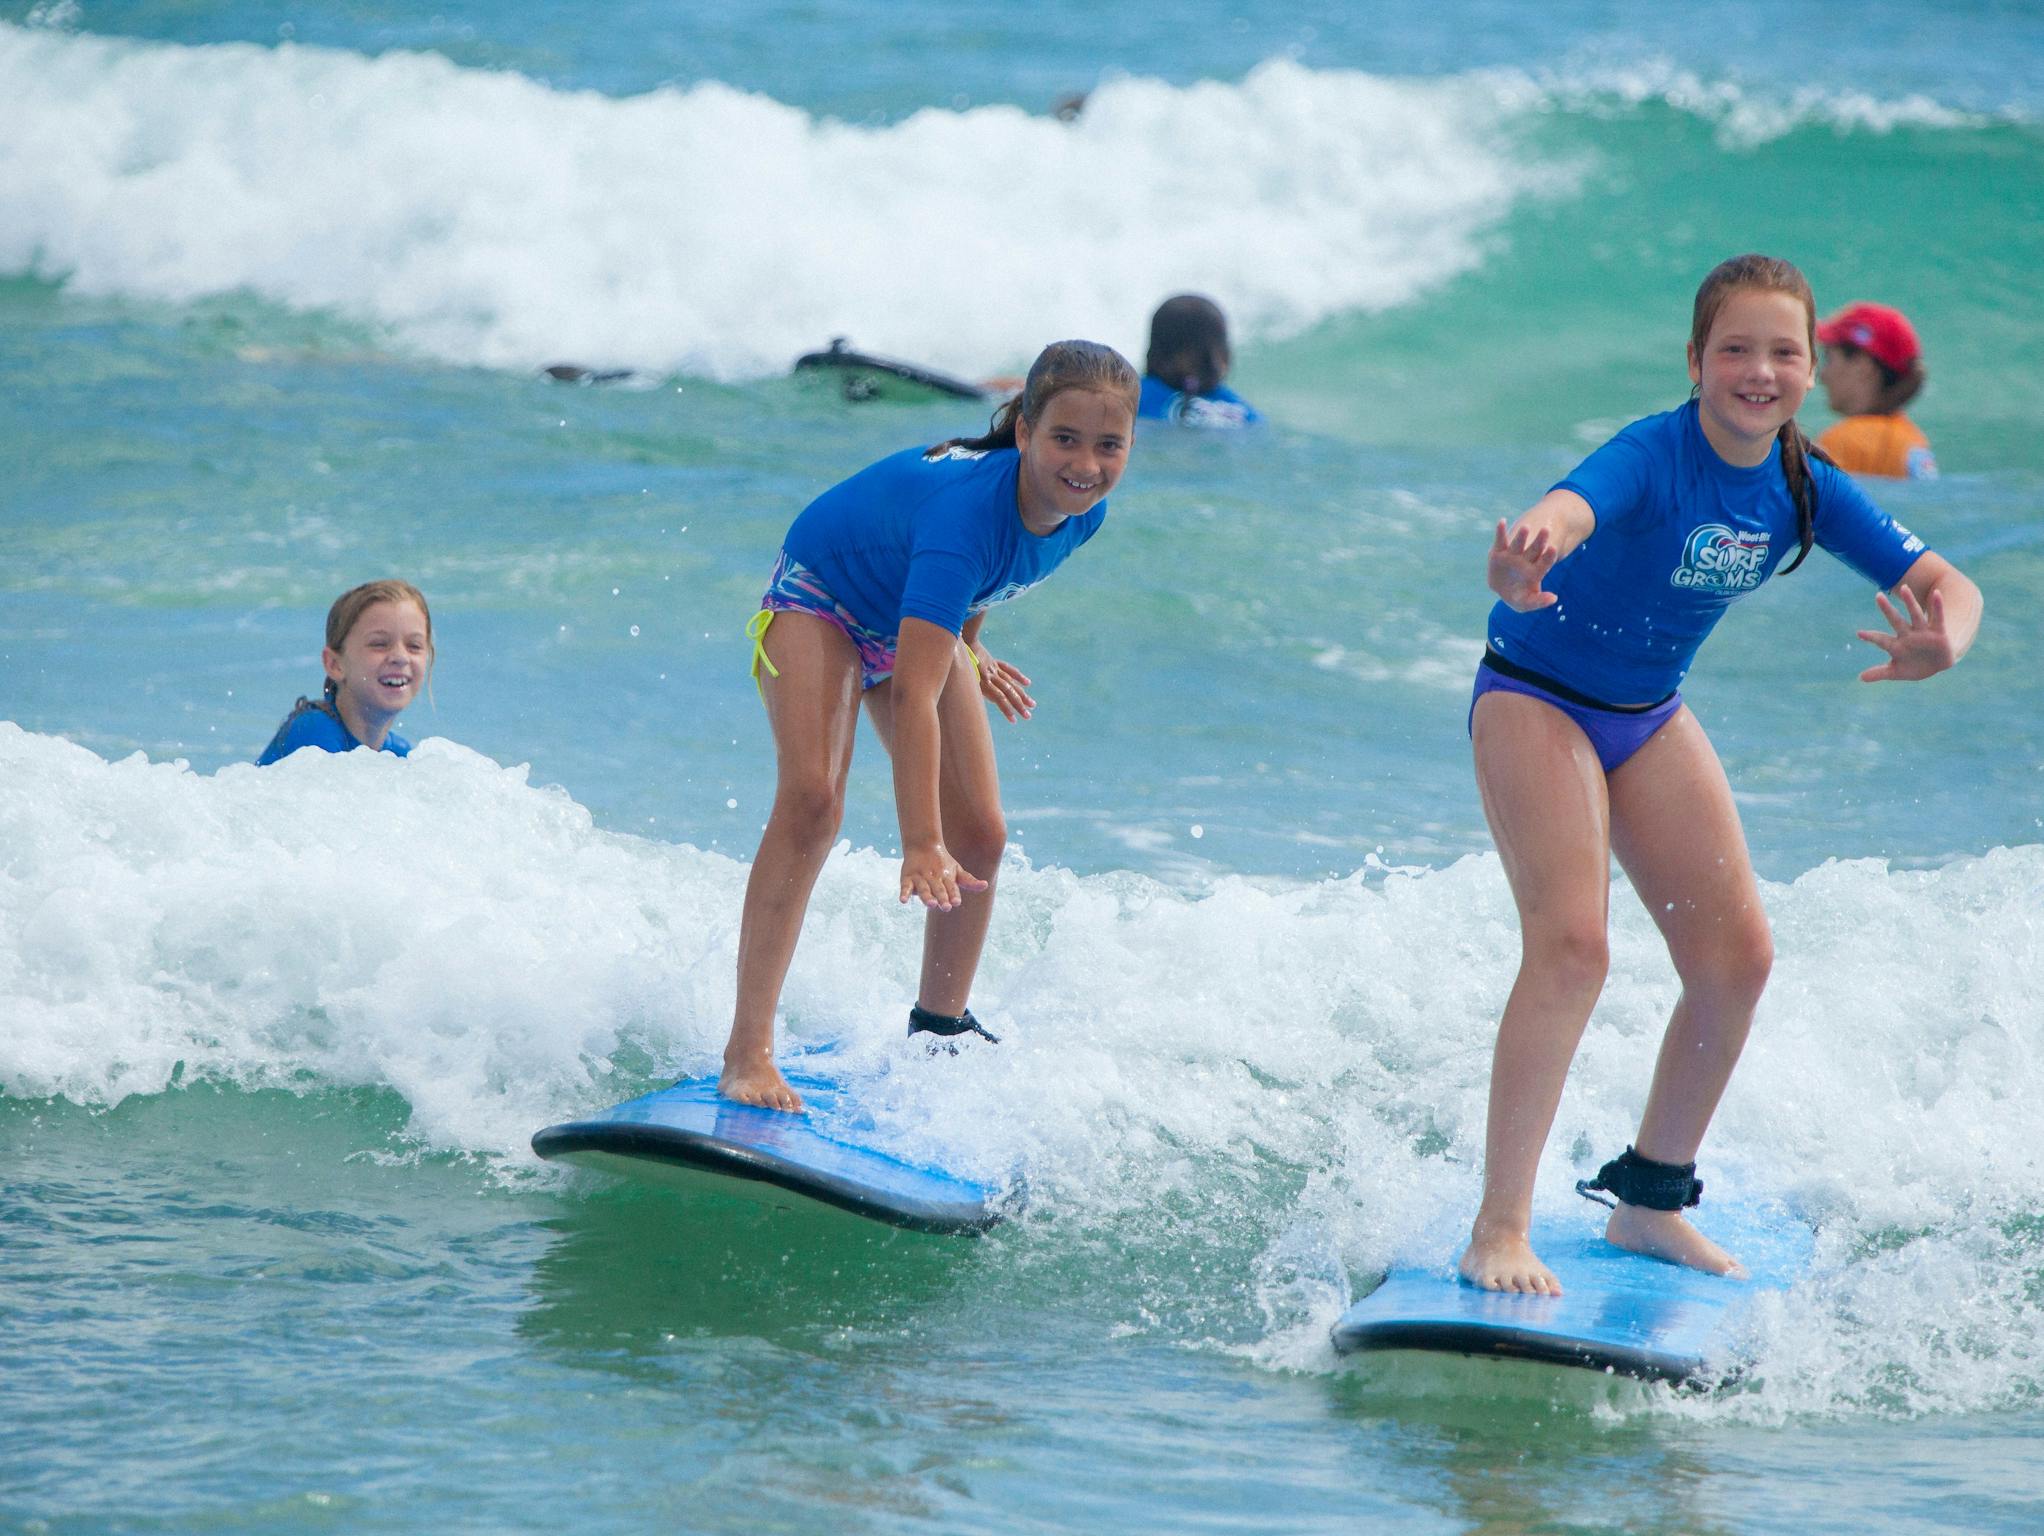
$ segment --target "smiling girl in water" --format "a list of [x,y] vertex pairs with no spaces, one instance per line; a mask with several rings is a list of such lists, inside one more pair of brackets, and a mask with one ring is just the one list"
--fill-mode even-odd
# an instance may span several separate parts
[[811,890],[838,832],[861,701],[891,756],[903,855],[897,897],[927,908],[920,986],[909,1032],[986,1035],[966,1004],[987,931],[1006,833],[986,700],[1011,721],[1029,718],[1035,706],[1026,674],[989,654],[979,637],[987,608],[1039,583],[1098,530],[1130,452],[1140,380],[1126,359],[1099,343],[1069,340],[1046,347],[986,435],[893,454],[822,494],[793,523],[748,634],[777,755],[777,792],[747,886],[740,936],[737,1001],[719,1088],[732,1099],[790,1111],[803,1106],[773,1061],[774,1016]]
[[430,616],[424,596],[408,582],[383,579],[358,586],[339,597],[329,611],[322,657],[326,678],[321,700],[299,699],[257,761],[268,766],[302,747],[313,746],[329,752],[345,752],[360,746],[406,757],[411,744],[390,727],[415,699],[430,673],[434,655]]
[[1732,795],[1712,746],[1677,690],[1698,647],[1731,603],[1821,545],[1871,581],[1890,629],[1857,632],[1887,657],[1859,674],[1864,682],[1925,679],[1954,665],[1974,641],[1983,599],[1971,580],[1876,508],[1850,478],[1812,451],[1793,417],[1813,384],[1817,321],[1809,283],[1790,263],[1749,254],[1718,265],[1696,294],[1688,353],[1692,402],[1626,427],[1491,542],[1487,583],[1497,596],[1470,717],[1479,789],[1522,922],[1522,961],[1502,1018],[1493,1061],[1482,1202],[1459,1270],[1476,1286],[1558,1294],[1559,1282],[1531,1249],[1528,1233],[1535,1174],[1573,1055],[1606,976],[1610,857],[1614,854],[1666,940],[1681,986],[1634,1145],[1579,1187],[1614,1197],[1606,1238],[1621,1247],[1718,1273],[1737,1273],[1737,1262],[1681,1216],[1700,1196],[1694,1158],[1743,1046],[1772,962],[1772,940]]

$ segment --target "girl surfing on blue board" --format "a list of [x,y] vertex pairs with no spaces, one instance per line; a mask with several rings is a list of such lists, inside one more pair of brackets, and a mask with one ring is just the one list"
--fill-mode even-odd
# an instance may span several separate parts
[[986,611],[1043,580],[1098,530],[1131,449],[1140,382],[1132,366],[1108,346],[1069,340],[1046,347],[985,435],[893,454],[825,492],[796,518],[747,635],[778,758],[776,796],[747,885],[740,934],[736,1007],[719,1088],[734,1100],[796,1112],[803,1102],[773,1062],[774,1014],[813,886],[838,832],[861,700],[891,757],[903,855],[898,896],[927,908],[922,975],[909,1029],[943,1037],[984,1032],[966,1004],[989,924],[997,869],[1007,840],[986,699],[1010,721],[1027,719],[1035,707],[1027,675],[990,655],[979,638]]
[[1814,382],[1816,314],[1809,282],[1788,262],[1747,254],[1715,267],[1696,294],[1688,353],[1692,400],[1624,428],[1509,527],[1500,520],[1489,552],[1488,585],[1497,595],[1469,718],[1479,791],[1521,919],[1522,958],[1494,1048],[1481,1204],[1459,1272],[1484,1289],[1559,1294],[1560,1286],[1527,1237],[1535,1175],[1569,1065],[1606,977],[1610,858],[1614,853],[1662,933],[1681,984],[1634,1144],[1579,1188],[1613,1196],[1606,1238],[1617,1246],[1716,1273],[1741,1274],[1737,1259],[1703,1236],[1681,1214],[1701,1193],[1693,1161],[1743,1046],[1772,962],[1772,942],[1733,797],[1713,748],[1678,690],[1697,648],[1730,604],[1820,545],[1874,583],[1888,629],[1857,632],[1887,657],[1859,674],[1863,682],[1924,679],[1952,667],[1975,640],[1983,599],[1970,579],[1875,507],[1857,485],[1811,446],[1793,418]]

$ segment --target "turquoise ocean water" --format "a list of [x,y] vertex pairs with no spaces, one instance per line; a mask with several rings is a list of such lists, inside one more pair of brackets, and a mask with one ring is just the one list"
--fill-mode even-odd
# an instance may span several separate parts
[[[1089,5],[486,5],[0,2],[0,1360],[0,1529],[28,1531],[2035,1531],[2044,1516],[2044,720],[2033,652],[2044,585],[2044,29],[2022,4],[1178,6],[1149,16]],[[1779,1194],[1819,1226],[1813,1273],[1757,1319],[1744,1385],[1700,1398],[1532,1371],[1338,1363],[1326,1331],[1362,1279],[1405,1250],[1452,1240],[1475,1200],[1490,1041],[1516,956],[1514,914],[1475,799],[1463,733],[1488,534],[1620,423],[1681,399],[1688,299],[1714,260],[1754,247],[1797,259],[1826,309],[1862,296],[1903,304],[1923,333],[1932,381],[1917,409],[1946,473],[1879,496],[1987,591],[1988,627],[1963,667],[1925,687],[1863,688],[1871,595],[1822,557],[1731,614],[1686,689],[1737,788],[1781,954],[1753,1041],[1704,1154],[1712,1188]],[[1138,355],[1151,305],[1184,287],[1214,293],[1237,323],[1239,386],[1274,424],[1232,440],[1145,430],[1104,536],[987,631],[1037,682],[1037,718],[996,729],[1015,844],[975,1009],[1008,1038],[999,1051],[923,1064],[896,1038],[916,968],[916,922],[892,902],[892,797],[870,738],[784,1003],[786,1037],[889,1067],[886,1125],[1031,1191],[1024,1213],[984,1241],[948,1244],[712,1210],[536,1165],[531,1131],[714,1063],[730,1010],[738,901],[772,781],[739,631],[793,511],[875,456],[973,427],[975,411],[939,401],[852,405],[787,366],[832,336],[968,374],[1016,368],[1052,337],[1089,334]],[[432,599],[441,654],[415,757],[246,765],[317,671],[324,608],[344,586],[391,573]],[[1620,888],[1612,968],[1542,1170],[1544,1207],[1628,1138],[1675,982],[1649,921]],[[634,369],[621,387],[561,387],[538,372],[557,361]]]

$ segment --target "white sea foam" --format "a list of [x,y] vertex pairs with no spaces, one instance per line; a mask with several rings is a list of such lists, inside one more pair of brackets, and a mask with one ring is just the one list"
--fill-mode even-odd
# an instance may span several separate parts
[[[643,1087],[611,1069],[619,1052],[676,1072],[711,1067],[729,1018],[743,864],[719,854],[602,831],[569,796],[444,741],[423,742],[410,760],[306,752],[276,768],[230,767],[210,777],[136,756],[120,762],[0,723],[0,1082],[9,1096],[106,1104],[196,1078],[297,1090],[372,1085],[404,1096],[413,1145],[478,1154],[523,1177],[530,1131]],[[919,1071],[900,1032],[918,953],[916,918],[892,902],[893,862],[842,847],[826,868],[784,1003],[791,1044],[833,1042],[883,1083],[871,1107],[904,1148],[941,1141],[978,1172],[1027,1180],[1038,1219],[1079,1231],[1143,1230],[1173,1207],[1219,1235],[1277,1231],[1242,1284],[1267,1314],[1254,1359],[1283,1368],[1332,1369],[1324,1337],[1351,1275],[1456,1239],[1475,1199],[1492,1031],[1517,953],[1512,906],[1494,857],[1301,885],[1230,879],[1193,893],[1125,873],[1085,877],[1012,860],[975,1007],[1007,1042]],[[1765,1392],[1720,1412],[1987,1407],[2044,1384],[2044,1312],[2033,1295],[2044,1073],[2044,848],[2031,846],[1904,873],[1872,861],[1829,863],[1765,892],[1782,953],[1749,1050],[1705,1153],[1714,1189],[1774,1191],[1821,1224],[1814,1276],[1762,1320]],[[1541,1175],[1545,1203],[1570,1207],[1569,1180],[1627,1142],[1675,986],[1651,923],[1622,893],[1614,905],[1613,975],[1582,1048]]]
[[1714,121],[1729,147],[1759,143],[1812,120],[1850,131],[1974,121],[1924,98],[1887,101],[1851,91],[1756,92],[1655,63],[1539,76],[1509,69],[1407,80],[1269,61],[1238,82],[1107,81],[1070,125],[1005,106],[923,111],[887,127],[851,126],[714,82],[617,99],[402,51],[375,57],[293,45],[175,46],[0,24],[0,98],[9,101],[10,131],[0,143],[0,273],[34,272],[79,292],[179,301],[238,292],[368,325],[399,346],[460,363],[521,367],[566,360],[731,378],[772,374],[832,336],[963,372],[1017,366],[1054,335],[1086,334],[1138,351],[1155,300],[1183,287],[1214,293],[1247,341],[1289,335],[1336,314],[1402,306],[1481,263],[1501,221],[1523,198],[1565,194],[1584,168],[1541,160],[1518,129],[1556,111],[1599,117],[1655,99]]
[[[1764,886],[1780,955],[1746,1055],[1704,1153],[1716,1199],[1763,1191],[1781,1196],[1820,1231],[1813,1269],[1788,1295],[1760,1306],[1747,1341],[1757,1390],[1695,1400],[1660,1392],[1627,1397],[1633,1409],[1774,1423],[1797,1415],[1990,1411],[2032,1399],[2044,1383],[2044,1310],[2035,1290],[2044,1256],[2044,1153],[2037,1108],[2044,1077],[2044,848],[2028,846],[1955,861],[1936,871],[1893,872],[1878,860],[1829,862],[1784,885]],[[1490,1021],[1509,976],[1510,916],[1488,860],[1470,860],[1421,883],[1465,885],[1435,928],[1404,933],[1404,942],[1431,955],[1443,979],[1421,993],[1418,1018],[1370,1001],[1368,1030],[1401,1067],[1354,1096],[1325,1126],[1340,1167],[1314,1172],[1286,1230],[1265,1249],[1252,1285],[1269,1321],[1265,1337],[1240,1352],[1275,1369],[1336,1369],[1326,1332],[1348,1301],[1346,1277],[1417,1256],[1444,1262],[1461,1247],[1477,1194]],[[1614,970],[1577,1060],[1541,1173],[1540,1209],[1592,1219],[1570,1191],[1573,1180],[1630,1140],[1674,988],[1665,956],[1644,914],[1620,892],[1614,901]],[[1398,998],[1410,982],[1394,968],[1379,985]],[[1425,1126],[1443,1155],[1416,1157]]]
[[1772,88],[1757,89],[1727,80],[1707,80],[1664,59],[1633,64],[1577,70],[1531,78],[1509,74],[1500,77],[1509,96],[1513,81],[1524,78],[1528,105],[1600,116],[1656,101],[1716,124],[1720,143],[1731,149],[1750,149],[1812,124],[1846,132],[1887,133],[1909,127],[1947,129],[1977,126],[1988,119],[1946,106],[1921,93],[1883,98],[1863,90],[1809,84],[1784,93]]
[[1046,339],[1084,333],[1136,350],[1155,301],[1185,286],[1213,292],[1248,338],[1291,332],[1336,312],[1399,305],[1477,263],[1486,230],[1521,197],[1557,182],[1556,173],[1514,161],[1493,85],[1477,80],[1400,81],[1272,62],[1235,84],[1105,83],[1072,125],[1005,107],[923,111],[890,127],[853,127],[715,83],[616,100],[402,52],[376,57],[287,45],[165,46],[0,26],[0,90],[13,124],[0,151],[0,272],[36,271],[81,292],[185,300],[243,289],[298,309],[328,309],[383,329],[400,344],[455,361],[522,367],[564,358],[734,376],[774,373],[833,335],[964,371],[1023,363]]

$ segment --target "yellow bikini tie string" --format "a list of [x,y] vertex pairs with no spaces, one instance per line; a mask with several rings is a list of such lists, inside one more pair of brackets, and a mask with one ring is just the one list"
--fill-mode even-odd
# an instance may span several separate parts
[[763,683],[759,678],[760,669],[763,665],[769,674],[778,679],[780,673],[765,652],[763,643],[764,637],[775,616],[775,611],[763,608],[754,614],[746,625],[745,634],[752,643],[752,655],[750,665],[750,674],[763,699]]

